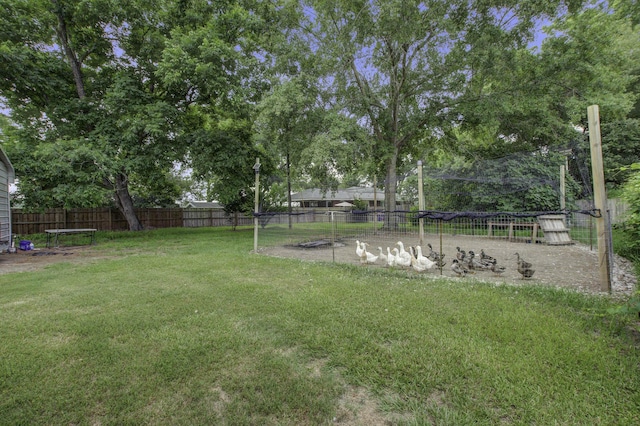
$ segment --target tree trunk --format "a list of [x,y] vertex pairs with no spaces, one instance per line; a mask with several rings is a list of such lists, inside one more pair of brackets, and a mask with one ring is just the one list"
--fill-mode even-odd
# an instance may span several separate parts
[[123,173],[118,173],[115,178],[116,188],[115,187],[116,203],[118,208],[125,218],[131,231],[138,231],[143,229],[143,226],[139,220],[135,211],[134,208],[132,199],[128,190],[127,176]]
[[[63,7],[58,0],[51,0],[55,9],[54,13],[58,21],[58,25],[55,29],[59,41],[69,62],[79,99],[84,99],[86,94],[82,71],[82,61],[78,59],[78,55],[71,45],[69,39],[69,32],[65,18]],[[128,180],[126,174],[122,173],[118,173],[115,178],[115,196],[117,207],[126,219],[130,230],[135,231],[144,229],[135,212],[130,194],[128,190]]]
[[391,212],[396,210],[397,173],[397,165],[398,151],[397,147],[394,147],[394,152],[388,159],[386,162],[385,197],[385,202],[384,204],[386,213],[385,216],[385,229],[395,229],[397,226],[397,222],[395,214]]

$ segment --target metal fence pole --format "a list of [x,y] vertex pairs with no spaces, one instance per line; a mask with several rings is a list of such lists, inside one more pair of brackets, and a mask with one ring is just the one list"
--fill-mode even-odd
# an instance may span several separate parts
[[258,156],[255,164],[253,168],[255,172],[255,195],[254,210],[255,214],[254,217],[254,253],[258,253],[258,232],[259,222],[258,218],[259,208],[259,180],[260,160]]

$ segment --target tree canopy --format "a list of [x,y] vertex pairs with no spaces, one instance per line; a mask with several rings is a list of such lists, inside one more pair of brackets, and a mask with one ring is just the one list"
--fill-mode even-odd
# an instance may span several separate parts
[[[7,149],[14,158],[20,181],[19,191],[27,208],[70,207],[103,205],[110,200],[123,212],[133,230],[142,228],[135,214],[133,193],[162,205],[178,198],[177,186],[171,177],[175,162],[191,158],[194,171],[203,175],[214,171],[222,180],[240,176],[236,172],[245,166],[246,158],[255,156],[249,133],[247,104],[257,100],[264,83],[257,72],[258,39],[264,37],[264,19],[268,19],[271,6],[246,1],[246,8],[238,2],[176,1],[147,2],[142,0],[122,3],[115,2],[64,0],[24,2],[3,0],[1,52],[2,58],[0,92],[10,112],[14,127],[3,132]],[[241,183],[233,182],[236,188],[246,186],[247,178]]]
[[[515,1],[492,3],[481,1],[332,1],[319,0],[307,2],[305,11],[306,21],[302,28],[302,35],[314,44],[317,55],[324,57],[327,80],[340,108],[352,115],[366,128],[374,142],[371,153],[375,166],[384,170],[386,210],[394,210],[398,164],[419,151],[421,145],[432,146],[430,142],[441,137],[460,122],[460,106],[488,101],[495,92],[486,90],[487,84],[498,82],[498,72],[516,61],[518,52],[531,38],[536,18],[554,15],[562,3],[550,1],[532,3]],[[578,2],[567,4],[574,8]]]
[[[328,190],[346,182],[376,182],[385,186],[385,210],[394,210],[399,177],[411,173],[417,159],[466,167],[479,159],[503,158],[518,151],[546,152],[579,137],[588,104],[601,105],[605,146],[611,171],[634,162],[639,102],[640,42],[637,27],[637,2],[530,1],[438,0],[274,0],[177,0],[110,2],[99,0],[0,0],[0,98],[10,120],[2,121],[2,143],[15,165],[23,206],[30,208],[95,206],[113,204],[128,218],[130,229],[142,228],[132,208],[137,205],[167,205],[179,198],[181,189],[176,165],[210,184],[208,194],[228,206],[242,206],[252,189],[254,159],[261,156],[265,180],[286,179],[291,194],[291,179]],[[548,22],[545,40],[538,47],[531,44],[542,22]],[[612,177],[611,185],[621,186],[629,171]]]

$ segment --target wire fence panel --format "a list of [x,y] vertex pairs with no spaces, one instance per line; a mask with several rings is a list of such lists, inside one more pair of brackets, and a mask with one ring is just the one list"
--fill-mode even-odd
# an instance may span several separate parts
[[[535,215],[525,216],[521,213],[489,213],[475,212],[457,216],[448,220],[426,217],[420,218],[418,213],[402,212],[353,212],[333,211],[318,213],[312,211],[290,215],[283,213],[274,213],[259,215],[259,246],[267,247],[274,244],[297,245],[323,241],[330,243],[348,239],[368,239],[375,237],[419,238],[421,220],[424,236],[432,237],[440,235],[480,237],[516,242],[540,244],[547,244],[543,228]],[[589,214],[576,212],[566,216],[566,220],[563,224],[569,232],[571,241],[593,246],[595,242],[594,222]]]
[[[456,213],[442,213],[439,219],[428,215],[421,218],[418,211],[353,211],[318,209],[298,210],[292,214],[284,213],[262,213],[258,215],[260,244],[270,245],[277,241],[286,244],[295,244],[317,240],[335,240],[382,235],[389,236],[418,236],[421,220],[425,235],[461,235],[478,236],[511,241],[545,243],[542,227],[536,227],[537,220],[535,215],[526,216],[522,213],[488,213],[478,212]],[[43,233],[45,229],[92,228],[105,231],[127,229],[127,222],[116,209],[54,209],[41,213],[29,213],[16,209],[12,211],[12,224],[13,234],[24,235]],[[228,226],[253,226],[254,218],[241,213],[230,215],[219,209],[206,209],[191,208],[187,209],[137,209],[140,218],[146,228]],[[592,216],[584,212],[574,212],[567,214],[566,224],[572,240],[591,246],[596,244],[595,224]]]

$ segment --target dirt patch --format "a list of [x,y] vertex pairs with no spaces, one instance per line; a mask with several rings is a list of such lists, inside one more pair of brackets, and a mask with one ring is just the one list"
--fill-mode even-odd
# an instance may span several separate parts
[[379,411],[377,401],[364,388],[358,387],[348,386],[346,390],[340,399],[336,416],[333,420],[334,424],[346,426],[362,426],[366,425],[377,426],[384,426],[392,424],[386,416]]
[[77,246],[73,247],[43,248],[25,251],[19,250],[15,253],[4,253],[0,254],[0,274],[31,271],[42,269],[48,265],[59,262],[80,262],[99,257],[98,253],[92,250],[91,246]]
[[[536,283],[545,285],[563,287],[590,293],[600,293],[600,283],[597,250],[580,244],[557,246],[519,242],[510,242],[505,239],[495,239],[484,237],[460,236],[442,236],[442,249],[439,236],[431,236],[425,237],[424,246],[430,243],[436,252],[442,250],[446,263],[441,274],[440,270],[430,270],[422,274],[428,277],[443,277],[459,279],[476,279],[484,281],[509,284]],[[360,265],[360,261],[355,252],[356,244],[354,239],[345,239],[338,242],[334,247],[330,245],[320,245],[316,248],[303,248],[295,246],[284,246],[262,249],[261,252],[267,255],[313,261],[318,261],[347,263]],[[505,272],[499,276],[489,271],[481,271],[464,278],[458,278],[449,267],[457,251],[456,247],[477,253],[483,250],[489,255],[497,259],[498,265],[505,266]],[[612,293],[616,295],[627,295],[633,293],[637,282],[631,262],[614,255],[614,264],[612,270]],[[374,236],[362,238],[368,245],[368,250],[374,254],[378,255],[378,247],[382,247],[384,254],[387,247],[394,248],[399,237],[387,237]],[[525,260],[533,264],[534,277],[524,280],[517,271],[516,252]],[[400,237],[406,247],[419,244],[417,237]],[[379,262],[372,265],[361,265],[368,268],[385,268],[386,266]]]

